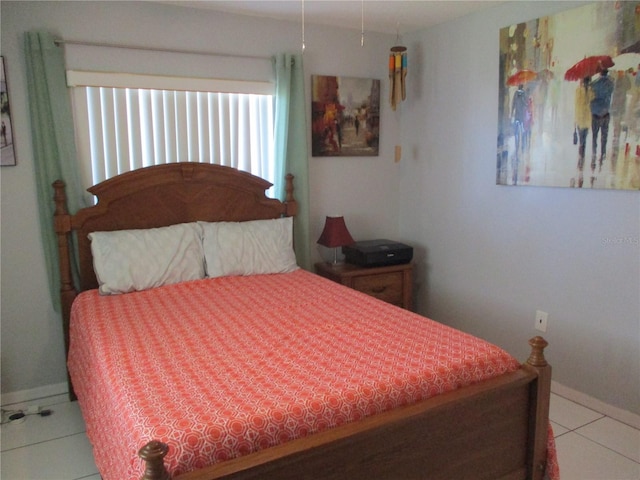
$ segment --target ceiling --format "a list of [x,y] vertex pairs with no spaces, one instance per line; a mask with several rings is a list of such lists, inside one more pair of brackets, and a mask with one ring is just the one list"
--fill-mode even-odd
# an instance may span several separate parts
[[458,18],[479,10],[489,8],[504,2],[505,0],[494,1],[476,0],[470,1],[452,0],[282,0],[184,0],[164,2],[194,8],[201,8],[251,16],[301,22],[303,7],[305,24],[330,25],[361,30],[363,22],[365,31],[400,35]]

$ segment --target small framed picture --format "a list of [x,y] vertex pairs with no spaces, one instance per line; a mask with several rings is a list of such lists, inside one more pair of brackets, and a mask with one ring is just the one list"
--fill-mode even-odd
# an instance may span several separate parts
[[16,166],[16,159],[14,150],[13,133],[11,118],[10,106],[6,74],[5,60],[3,56],[0,56],[0,122],[0,139],[1,157],[0,166]]
[[312,75],[312,156],[317,157],[344,156],[378,156],[380,108],[380,80],[375,79]]

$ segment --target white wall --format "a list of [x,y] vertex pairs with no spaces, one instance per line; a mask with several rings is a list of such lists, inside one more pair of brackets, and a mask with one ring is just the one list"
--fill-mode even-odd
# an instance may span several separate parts
[[[34,177],[24,72],[23,33],[30,30],[45,29],[64,39],[263,56],[284,52],[300,52],[301,29],[299,24],[244,17],[147,2],[20,2],[2,1],[2,54],[6,59],[18,165],[0,169],[2,193],[1,217],[2,225],[1,277],[2,295],[2,393],[42,391],[45,386],[63,387],[66,380],[61,325],[49,301],[37,216]],[[399,166],[393,162],[393,149],[398,137],[398,119],[390,109],[383,109],[379,157],[361,158],[310,158],[311,239],[319,237],[326,214],[343,213],[354,238],[397,235],[397,184]],[[160,73],[179,73],[196,76],[206,74],[222,77],[260,78],[271,75],[270,63],[259,60],[232,61],[218,57],[137,52],[125,50],[69,47],[67,58],[71,68],[126,70]],[[312,74],[337,75],[384,79],[387,75],[387,52],[395,36],[368,34],[364,48],[360,46],[359,24],[353,30],[307,27],[305,34],[306,49],[304,59],[308,101]],[[387,97],[387,85],[383,82],[382,97]],[[325,253],[312,250],[317,260]]]
[[497,125],[499,28],[574,7],[574,2],[514,2],[415,34],[408,41],[411,58],[409,80],[411,101],[402,108],[402,145],[412,158],[402,162],[400,192],[400,234],[416,243],[419,268],[417,302],[422,312],[433,318],[491,340],[524,359],[527,354],[527,340],[539,332],[533,329],[536,309],[549,312],[549,326],[545,338],[549,341],[548,358],[554,369],[554,379],[564,385],[631,412],[640,413],[640,201],[639,192],[495,186]]

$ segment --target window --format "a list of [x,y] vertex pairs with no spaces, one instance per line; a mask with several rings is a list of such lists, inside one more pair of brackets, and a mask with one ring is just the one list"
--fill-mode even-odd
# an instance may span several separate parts
[[265,82],[250,82],[69,71],[67,75],[68,84],[74,87],[74,108],[78,154],[81,161],[83,183],[87,187],[121,173],[146,166],[184,161],[220,164],[250,172],[274,183],[273,85]]

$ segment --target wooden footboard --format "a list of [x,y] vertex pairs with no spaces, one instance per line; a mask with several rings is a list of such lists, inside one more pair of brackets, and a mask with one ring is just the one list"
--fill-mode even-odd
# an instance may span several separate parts
[[[530,357],[520,370],[403,408],[376,415],[363,420],[179,476],[175,480],[248,479],[290,480],[311,479],[448,479],[542,479],[546,465],[551,368],[545,360],[543,350],[548,344],[542,337],[535,337],[529,341],[532,349]],[[146,463],[146,471],[141,480],[166,480],[171,477],[162,463],[169,447],[154,440],[140,449],[140,456]]]

